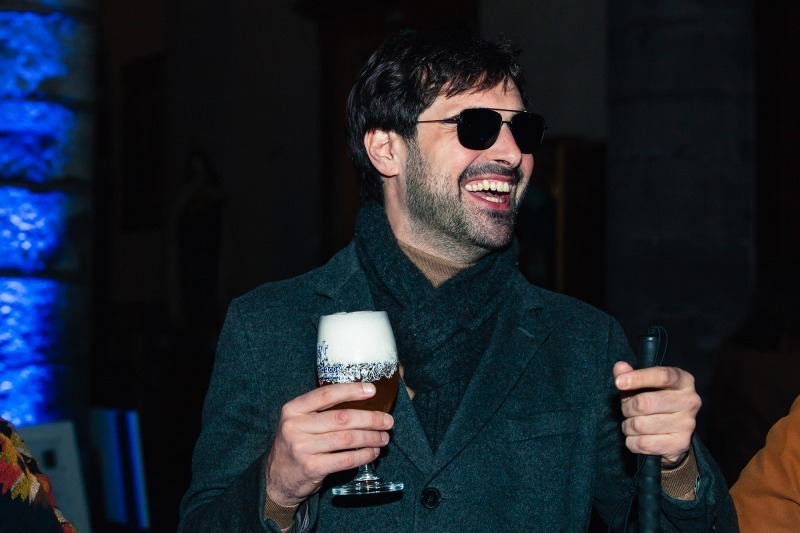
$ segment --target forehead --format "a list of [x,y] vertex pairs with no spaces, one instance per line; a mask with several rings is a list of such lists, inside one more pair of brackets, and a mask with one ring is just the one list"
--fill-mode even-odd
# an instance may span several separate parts
[[521,96],[515,84],[510,81],[506,83],[501,83],[487,90],[475,89],[462,93],[450,96],[444,91],[436,98],[428,109],[421,113],[420,117],[428,117],[442,112],[456,114],[460,111],[467,108],[476,107],[523,110],[524,108]]

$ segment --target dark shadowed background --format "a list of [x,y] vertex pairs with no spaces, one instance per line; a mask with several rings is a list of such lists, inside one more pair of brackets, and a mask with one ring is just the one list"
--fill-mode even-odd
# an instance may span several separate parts
[[[690,370],[706,403],[698,430],[706,434],[716,404],[710,400],[717,364],[734,334],[746,325],[756,292],[776,265],[796,265],[800,255],[798,131],[800,80],[797,63],[800,8],[789,2],[604,1],[456,0],[424,1],[294,0],[101,0],[98,4],[98,126],[95,172],[95,217],[90,404],[133,408],[140,411],[152,531],[174,531],[178,502],[189,481],[190,458],[220,326],[229,300],[265,282],[293,276],[320,265],[349,240],[359,196],[344,146],[344,99],[359,67],[386,34],[403,27],[454,24],[476,28],[488,36],[505,35],[520,45],[532,108],[548,119],[547,141],[536,156],[533,183],[520,219],[521,268],[533,282],[586,300],[618,316],[632,341],[650,324],[664,325],[671,337],[667,362]],[[95,517],[99,530],[114,528]]]

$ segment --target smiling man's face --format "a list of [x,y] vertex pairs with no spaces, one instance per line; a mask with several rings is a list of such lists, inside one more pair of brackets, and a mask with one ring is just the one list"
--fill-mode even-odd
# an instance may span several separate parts
[[[507,124],[503,124],[495,144],[484,150],[472,150],[463,147],[458,140],[455,124],[431,122],[417,125],[417,142],[408,142],[405,168],[395,179],[396,194],[387,194],[385,203],[390,222],[398,239],[437,256],[459,262],[473,262],[489,252],[506,246],[512,239],[517,209],[526,189],[534,164],[532,155],[521,153]],[[451,98],[440,97],[418,117],[420,121],[450,118],[469,108],[487,108],[523,111],[523,106],[520,95],[514,86],[501,84],[487,91],[457,95]],[[505,121],[514,116],[514,111],[499,111]]]

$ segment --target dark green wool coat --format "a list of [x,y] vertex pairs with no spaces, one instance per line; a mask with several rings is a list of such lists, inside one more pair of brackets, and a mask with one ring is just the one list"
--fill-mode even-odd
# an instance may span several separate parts
[[[631,481],[630,459],[620,427],[619,398],[613,385],[612,368],[617,359],[634,360],[625,337],[615,320],[587,304],[532,286],[516,271],[508,303],[501,311],[490,344],[435,454],[431,451],[408,395],[401,385],[393,413],[395,424],[391,439],[378,464],[379,475],[406,483],[404,492],[382,499],[331,498],[330,487],[353,476],[353,471],[329,477],[320,492],[303,505],[297,515],[295,531],[485,532],[490,531],[586,531],[593,505],[605,520],[610,520],[619,506],[614,529],[620,526]],[[326,266],[294,279],[267,284],[232,302],[223,330],[203,414],[202,429],[194,454],[192,483],[181,503],[181,532],[278,531],[274,523],[261,520],[265,496],[264,466],[283,404],[317,386],[315,363],[316,326],[321,315],[374,308],[369,290],[352,245],[335,256]],[[662,497],[662,531],[698,532],[735,530],[735,514],[723,478],[698,440],[693,442],[700,470],[697,499],[689,503]]]

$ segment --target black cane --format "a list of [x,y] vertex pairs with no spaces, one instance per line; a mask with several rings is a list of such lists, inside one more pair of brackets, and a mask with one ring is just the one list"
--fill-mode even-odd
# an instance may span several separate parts
[[[638,504],[638,533],[654,533],[659,531],[661,488],[661,457],[656,455],[641,455],[639,459],[642,463],[638,476],[637,488]],[[659,342],[660,336],[658,327],[649,327],[645,335],[639,338],[639,368],[649,368],[658,364]]]

